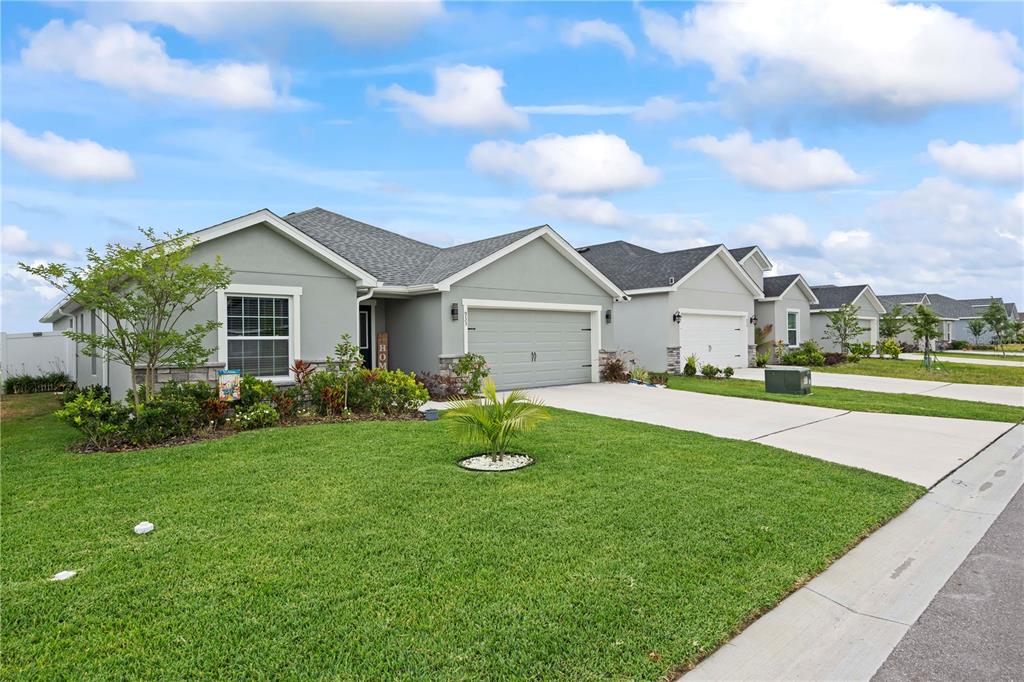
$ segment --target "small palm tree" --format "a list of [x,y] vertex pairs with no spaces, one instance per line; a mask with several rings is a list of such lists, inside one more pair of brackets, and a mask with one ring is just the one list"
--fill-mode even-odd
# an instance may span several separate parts
[[479,400],[463,400],[454,402],[452,408],[442,413],[442,418],[446,420],[452,433],[462,442],[483,445],[493,461],[498,461],[508,454],[508,446],[513,439],[535,428],[540,422],[551,417],[540,401],[532,399],[522,390],[509,391],[502,399],[497,396],[496,386],[492,378],[487,378],[482,389],[483,398]]

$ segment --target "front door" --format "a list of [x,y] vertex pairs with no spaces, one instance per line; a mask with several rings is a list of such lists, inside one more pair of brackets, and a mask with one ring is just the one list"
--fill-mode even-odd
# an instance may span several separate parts
[[359,306],[359,321],[358,344],[363,357],[363,364],[365,368],[373,368],[373,352],[372,341],[373,337],[372,320],[372,306]]

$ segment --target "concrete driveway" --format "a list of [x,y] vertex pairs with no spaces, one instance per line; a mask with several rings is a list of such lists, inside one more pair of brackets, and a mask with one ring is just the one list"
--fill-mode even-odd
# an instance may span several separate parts
[[[910,379],[818,372],[812,371],[812,383],[818,386],[844,388],[885,393],[904,393],[1001,404],[1024,407],[1024,387],[960,384]],[[764,370],[756,368],[741,368],[735,370],[735,378],[764,381]]]
[[930,487],[1012,427],[1007,423],[928,417],[852,412],[816,407],[711,395],[625,384],[582,384],[529,390],[530,394],[553,407],[742,440],[754,441],[814,457],[872,471]]

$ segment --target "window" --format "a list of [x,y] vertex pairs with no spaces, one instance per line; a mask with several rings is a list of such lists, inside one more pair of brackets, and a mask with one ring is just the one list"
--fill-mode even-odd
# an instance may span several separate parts
[[799,345],[799,335],[798,331],[799,311],[787,311],[787,342],[789,346],[794,347]]
[[243,374],[261,376],[288,376],[290,363],[290,299],[285,297],[255,296],[235,296],[229,295],[226,302],[227,358],[227,369],[240,369]]
[[[90,332],[92,334],[96,334],[97,330],[97,318],[95,310],[92,310],[90,316],[90,325],[91,323]],[[98,370],[98,358],[95,354],[91,356],[91,374],[95,376]]]

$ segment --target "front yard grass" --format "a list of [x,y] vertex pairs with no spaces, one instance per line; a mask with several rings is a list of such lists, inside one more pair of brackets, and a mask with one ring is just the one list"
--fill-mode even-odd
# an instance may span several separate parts
[[985,354],[981,353],[958,352],[953,353],[940,352],[936,354],[941,358],[946,357],[974,359],[991,360],[1003,360],[1017,362],[1024,362],[1024,356],[1016,355]]
[[[584,679],[657,679],[704,656],[925,492],[917,485],[748,442],[553,410],[553,418],[519,443],[538,463],[513,473],[477,474],[454,466],[469,450],[452,446],[440,422],[363,422],[270,429],[190,445],[112,454],[71,454],[64,450],[76,435],[50,415],[10,419],[3,424],[1,664],[9,677],[85,679],[89,678]],[[130,529],[142,519],[156,523],[154,533],[135,537]],[[49,576],[67,568],[80,573],[66,582],[48,582]]]
[[1024,386],[1024,367],[1017,367],[945,362],[939,361],[938,366],[931,369],[924,368],[921,360],[901,359],[897,360],[887,359],[867,358],[855,363],[847,363],[831,366],[813,368],[813,372],[825,372],[916,379],[953,383]]
[[744,398],[809,405],[844,410],[956,418],[1016,423],[1024,420],[1024,408],[995,404],[908,394],[895,394],[839,388],[815,386],[811,395],[794,395],[766,393],[762,381],[734,379],[723,379],[710,380],[700,377],[671,376],[667,382],[670,388],[695,392]]

